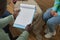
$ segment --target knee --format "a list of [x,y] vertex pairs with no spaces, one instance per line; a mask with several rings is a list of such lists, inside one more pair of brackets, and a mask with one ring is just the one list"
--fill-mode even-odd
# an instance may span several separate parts
[[45,22],[47,19],[46,15],[44,13],[42,17]]
[[49,19],[47,22],[47,25],[51,25],[51,26],[55,24],[52,20]]
[[43,20],[47,19],[46,18],[46,17],[43,13]]
[[51,21],[49,19],[47,22],[47,25],[51,25]]

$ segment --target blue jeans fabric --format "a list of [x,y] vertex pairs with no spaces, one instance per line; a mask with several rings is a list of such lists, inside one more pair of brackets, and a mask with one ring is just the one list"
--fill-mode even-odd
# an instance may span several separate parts
[[44,13],[43,18],[43,19],[46,23],[48,27],[50,32],[54,32],[55,30],[55,26],[58,24],[60,24],[60,15],[56,16],[52,16],[51,13],[52,8],[51,10],[51,8],[49,9]]
[[6,10],[2,16],[0,16],[0,18],[3,18],[8,16],[11,15],[7,10]]

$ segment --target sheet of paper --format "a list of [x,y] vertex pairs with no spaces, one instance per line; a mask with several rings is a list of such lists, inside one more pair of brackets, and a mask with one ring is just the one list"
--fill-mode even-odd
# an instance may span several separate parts
[[[35,7],[32,7],[33,5],[30,7],[30,5],[26,5],[28,6],[25,5],[23,6],[20,7],[21,12],[20,10],[19,14],[16,19],[14,23],[15,25],[15,26],[21,28],[25,29],[24,28],[29,24],[33,22],[32,21],[34,16],[35,11]],[[16,26],[17,25],[18,25],[20,26]]]

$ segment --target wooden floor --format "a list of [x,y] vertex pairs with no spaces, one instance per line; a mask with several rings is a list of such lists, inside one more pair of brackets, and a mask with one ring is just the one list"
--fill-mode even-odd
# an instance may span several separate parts
[[[55,36],[49,39],[47,39],[44,36],[42,32],[42,39],[41,40],[60,40],[60,27],[57,28],[57,33],[56,36]],[[29,40],[37,40],[36,37],[34,36],[34,34],[30,34]],[[39,39],[40,40],[40,39]]]

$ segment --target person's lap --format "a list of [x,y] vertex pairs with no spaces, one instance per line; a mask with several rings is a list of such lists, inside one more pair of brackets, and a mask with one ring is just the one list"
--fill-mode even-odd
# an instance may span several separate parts
[[43,15],[43,19],[46,23],[47,21],[47,20],[51,18],[52,17],[53,17],[51,14],[51,10],[53,9],[50,8],[48,9],[47,9],[45,13]]
[[3,18],[8,16],[11,15],[8,11],[5,11],[3,15],[1,17]]
[[52,9],[51,8],[49,9],[44,13],[43,17],[44,21],[49,21],[57,23],[59,23],[60,17],[60,16],[52,16],[50,12],[51,12]]
[[44,14],[43,16],[43,20],[47,23],[48,27],[51,28],[52,31],[55,30],[55,26],[58,24],[60,24],[60,16],[52,16],[50,12],[51,12],[52,9],[48,9]]

